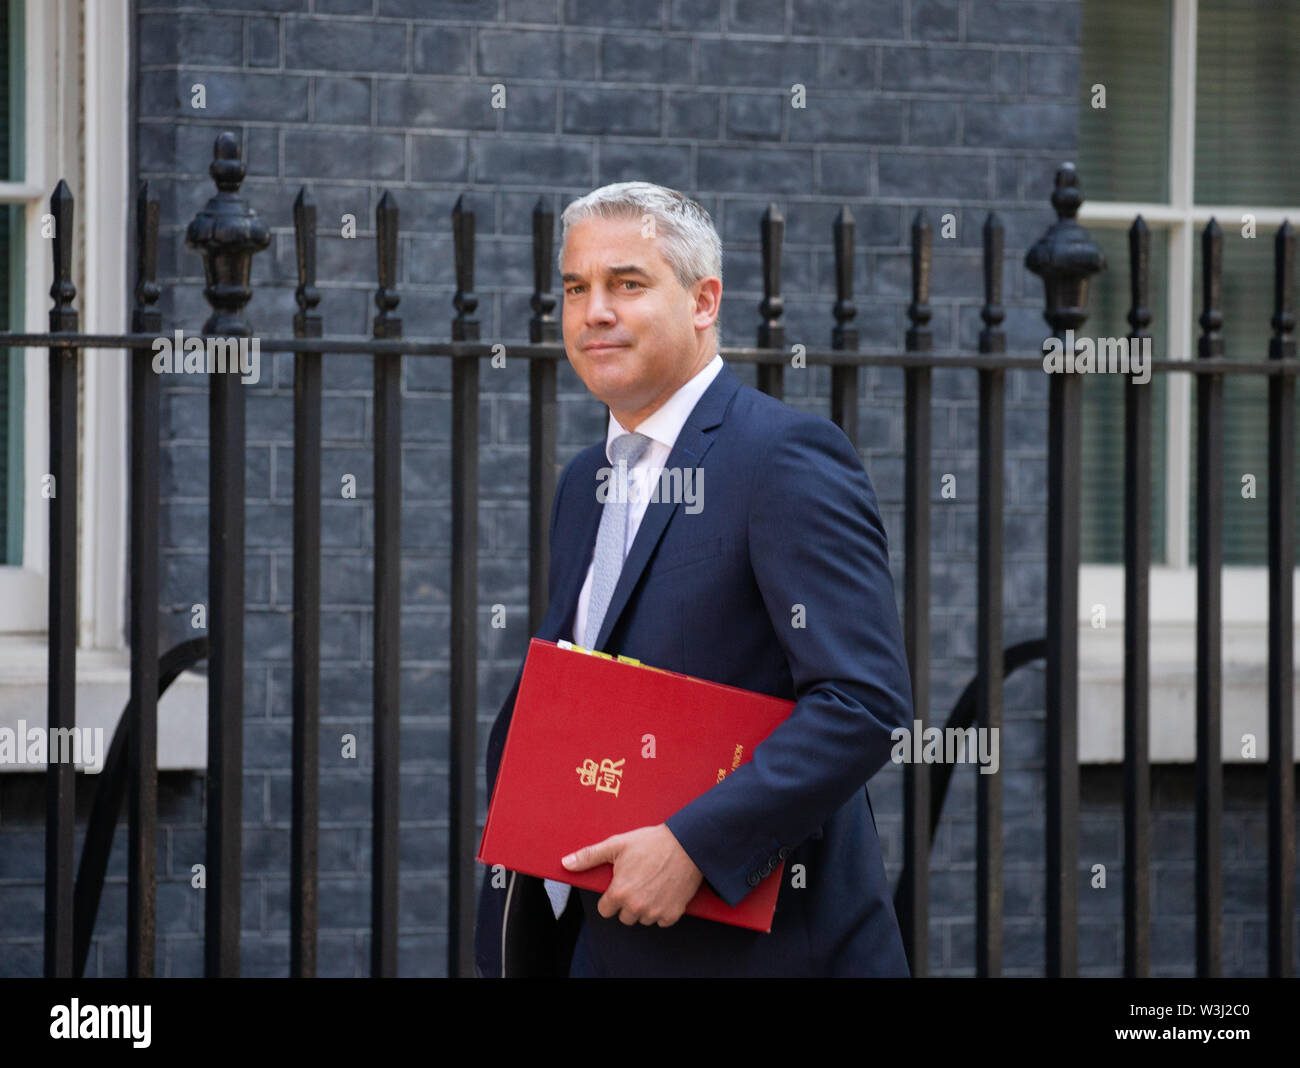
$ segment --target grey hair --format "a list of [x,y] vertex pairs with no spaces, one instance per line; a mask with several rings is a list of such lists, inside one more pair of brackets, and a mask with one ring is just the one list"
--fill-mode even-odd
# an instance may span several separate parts
[[[569,230],[580,221],[591,218],[630,218],[653,221],[653,232],[659,240],[659,248],[679,284],[686,288],[705,277],[722,277],[722,250],[720,238],[706,209],[697,202],[674,189],[642,181],[631,181],[605,185],[570,203],[561,215],[561,237],[558,261],[562,270],[564,250]],[[713,323],[715,344],[720,337],[720,318]]]

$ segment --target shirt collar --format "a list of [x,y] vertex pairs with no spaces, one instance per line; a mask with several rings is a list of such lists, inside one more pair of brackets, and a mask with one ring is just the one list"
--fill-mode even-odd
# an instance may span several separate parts
[[[686,420],[724,365],[720,353],[715,353],[714,358],[675,392],[666,402],[639,425],[636,431],[671,450]],[[628,432],[610,412],[607,430],[606,449],[608,459],[611,444],[614,439]]]

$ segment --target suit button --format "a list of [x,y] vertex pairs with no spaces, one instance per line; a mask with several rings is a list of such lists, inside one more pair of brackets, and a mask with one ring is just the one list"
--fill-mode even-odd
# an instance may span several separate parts
[[757,871],[751,871],[747,877],[747,883],[751,888],[757,885],[761,878],[761,877]]
[[789,847],[781,847],[778,852],[778,858],[782,860],[786,859],[789,855],[790,851]]
[[760,867],[758,874],[762,877],[765,877],[771,874],[773,868],[770,860]]

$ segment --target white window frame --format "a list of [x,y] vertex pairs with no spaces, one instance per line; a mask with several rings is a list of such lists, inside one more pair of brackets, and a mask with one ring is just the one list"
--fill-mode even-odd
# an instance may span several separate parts
[[[52,273],[50,241],[41,237],[42,217],[49,212],[49,197],[60,176],[67,179],[75,197],[74,276],[81,331],[119,334],[126,330],[125,212],[129,167],[129,4],[128,0],[28,0],[24,6],[24,178],[17,182],[0,182],[0,202],[23,206],[26,276],[22,328],[38,332],[47,329]],[[124,646],[126,448],[126,354],[121,350],[99,350],[83,358],[83,393],[80,406],[80,513],[78,647],[87,650],[116,650]],[[0,635],[45,633],[48,621],[48,511],[35,494],[48,467],[48,349],[22,349],[24,368],[23,563],[0,567]],[[82,95],[77,86],[93,87]]]
[[[23,12],[24,57],[23,180],[0,183],[0,202],[24,206],[25,276],[22,329],[43,333],[48,327],[52,265],[50,242],[39,235],[55,183],[65,177],[75,198],[73,271],[81,332],[123,334],[127,326],[128,255],[135,243],[126,230],[130,197],[130,90],[132,29],[130,0],[26,0]],[[77,727],[102,728],[110,740],[129,696],[129,657],[125,643],[128,464],[127,359],[124,349],[83,352],[79,423],[79,511],[76,709]],[[49,465],[48,349],[22,350],[25,382],[23,415],[24,459],[23,564],[0,567],[0,727],[46,722],[48,671],[48,514],[36,492]],[[201,675],[186,671],[172,686],[159,704],[158,765],[160,771],[206,767],[206,682]],[[30,765],[0,765],[0,773],[38,770]]]
[[[1140,213],[1154,233],[1168,237],[1167,322],[1164,326],[1169,359],[1194,359],[1196,338],[1192,326],[1197,297],[1193,290],[1200,232],[1212,216],[1223,223],[1254,215],[1260,240],[1268,240],[1286,218],[1300,223],[1300,208],[1268,208],[1197,204],[1194,196],[1197,0],[1172,0],[1169,168],[1169,202],[1151,203],[1084,200],[1078,218],[1095,229],[1127,230]],[[1194,376],[1173,372],[1167,375],[1165,514],[1165,565],[1152,567],[1150,578],[1151,680],[1151,756],[1154,761],[1194,761],[1196,571],[1190,555],[1191,402]],[[1268,606],[1268,568],[1227,564],[1223,574],[1223,749],[1225,760],[1254,763],[1267,758],[1266,682]],[[1124,575],[1123,566],[1087,564],[1079,568],[1080,758],[1094,763],[1122,760]],[[1250,732],[1257,738],[1256,760],[1241,761],[1242,736]],[[1106,627],[1093,629],[1092,605],[1106,605]],[[1300,584],[1296,584],[1296,612],[1300,615]],[[1297,755],[1300,759],[1300,730],[1296,731]],[[1300,713],[1300,677],[1296,705]]]

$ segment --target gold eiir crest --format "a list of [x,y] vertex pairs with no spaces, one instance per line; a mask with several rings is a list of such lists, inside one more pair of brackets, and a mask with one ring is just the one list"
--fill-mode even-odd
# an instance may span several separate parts
[[582,786],[594,786],[597,791],[610,793],[617,796],[622,782],[622,773],[626,758],[621,759],[616,762],[609,758],[605,758],[598,765],[595,760],[588,758],[575,770]]

